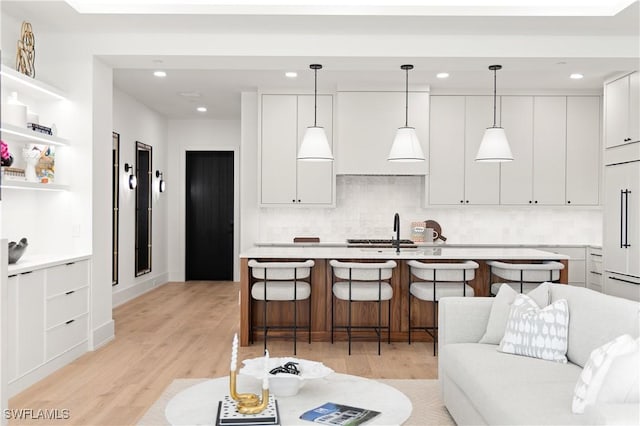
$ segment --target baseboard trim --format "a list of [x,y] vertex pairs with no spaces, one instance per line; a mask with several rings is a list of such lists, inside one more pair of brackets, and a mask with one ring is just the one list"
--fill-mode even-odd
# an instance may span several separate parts
[[96,328],[92,332],[92,350],[96,350],[101,347],[105,345],[111,341],[115,339],[115,322],[112,320],[110,320]]
[[168,273],[163,273],[149,278],[143,281],[138,282],[120,291],[114,291],[112,298],[112,304],[113,308],[117,307],[146,293],[169,282]]

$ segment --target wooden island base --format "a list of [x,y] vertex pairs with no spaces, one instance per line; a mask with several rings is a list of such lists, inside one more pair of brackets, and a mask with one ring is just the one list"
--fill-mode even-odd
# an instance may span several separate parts
[[[312,269],[311,314],[311,341],[331,341],[332,272],[327,258],[315,258],[315,265]],[[250,323],[257,327],[263,325],[263,302],[252,300],[250,294],[252,282],[247,261],[251,258],[263,261],[277,261],[309,259],[303,256],[295,258],[252,256],[250,252],[248,256],[241,256],[240,306],[240,342],[243,347],[249,345]],[[391,280],[394,295],[390,302],[391,316],[391,341],[408,341],[408,293],[409,271],[406,259],[393,259],[398,263]],[[268,320],[271,325],[293,325],[293,302],[268,302]],[[376,325],[378,320],[377,304],[369,302],[357,302],[352,304],[352,317],[353,325]],[[412,299],[412,326],[433,324],[433,303]],[[489,268],[485,260],[474,260],[480,265],[475,277],[469,284],[473,287],[476,296],[489,296]],[[344,325],[347,321],[347,302],[335,300],[335,325]],[[297,302],[298,325],[306,326],[308,321],[308,300]],[[548,260],[555,260],[564,264],[565,268],[561,271],[560,282],[566,284],[568,280],[567,259],[549,256]],[[377,341],[377,335],[373,332],[359,331],[353,334],[355,339]],[[427,333],[416,330],[412,330],[412,340],[421,341],[431,340]],[[269,330],[269,336],[292,336],[290,331]],[[386,325],[388,315],[387,302],[382,302],[382,324]],[[347,340],[346,332],[341,330],[334,333],[335,340]],[[254,331],[253,341],[263,341],[262,331]],[[298,332],[299,342],[306,341],[307,332],[302,330]],[[518,259],[518,263],[527,262],[534,263],[540,261],[539,256],[526,261]],[[456,261],[439,259],[419,259],[426,262]],[[342,259],[340,260],[367,261],[363,259]],[[508,259],[495,259],[510,262],[516,261]],[[381,338],[386,339],[386,332]]]

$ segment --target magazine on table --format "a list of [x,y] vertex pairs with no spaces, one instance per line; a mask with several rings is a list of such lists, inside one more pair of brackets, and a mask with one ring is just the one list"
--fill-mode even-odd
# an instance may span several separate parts
[[380,412],[372,410],[329,402],[323,405],[303,413],[299,419],[307,420],[316,423],[327,425],[352,426],[363,424],[380,414]]

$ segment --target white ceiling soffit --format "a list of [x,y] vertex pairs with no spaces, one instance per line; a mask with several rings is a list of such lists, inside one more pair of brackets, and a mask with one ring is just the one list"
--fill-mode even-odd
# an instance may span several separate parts
[[67,0],[65,1],[80,13],[103,14],[214,14],[237,15],[352,15],[421,16],[613,16],[638,0],[452,0],[231,0]]

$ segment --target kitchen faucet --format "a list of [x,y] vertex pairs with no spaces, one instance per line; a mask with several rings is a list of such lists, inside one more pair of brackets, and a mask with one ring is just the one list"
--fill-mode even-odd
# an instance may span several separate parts
[[396,253],[400,254],[400,218],[398,213],[396,212],[394,216],[394,232],[396,232],[395,247],[396,245]]

